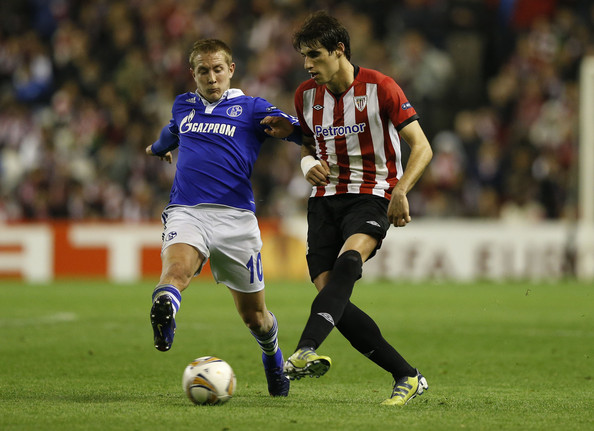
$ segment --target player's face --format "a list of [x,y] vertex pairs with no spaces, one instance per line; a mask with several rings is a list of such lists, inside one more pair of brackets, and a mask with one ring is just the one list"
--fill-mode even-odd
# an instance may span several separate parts
[[304,60],[304,67],[318,85],[327,84],[331,83],[335,79],[340,68],[340,65],[336,51],[330,52],[325,48],[320,45],[314,46],[301,46],[300,52]]
[[195,58],[195,66],[192,70],[192,75],[196,83],[198,93],[210,102],[215,102],[220,99],[224,92],[230,88],[230,81],[233,75],[235,67],[235,63],[228,64],[226,54],[221,51],[214,53],[208,53],[198,54]]

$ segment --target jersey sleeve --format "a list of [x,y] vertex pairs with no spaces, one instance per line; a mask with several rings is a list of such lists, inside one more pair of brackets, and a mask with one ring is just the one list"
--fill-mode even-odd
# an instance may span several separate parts
[[166,154],[166,153],[175,149],[179,146],[179,134],[177,126],[172,118],[169,124],[162,128],[160,135],[158,140],[152,144],[151,149],[154,155],[162,156]]
[[394,125],[397,131],[399,131],[411,122],[419,119],[417,112],[408,100],[400,87],[393,79],[386,77],[379,87],[379,91],[378,93],[382,101],[381,105]]
[[283,139],[294,142],[300,145],[301,143],[301,132],[298,117],[287,114],[263,98],[254,98],[254,120],[263,133],[266,126],[261,125],[260,121],[267,116],[281,116],[287,118],[295,128],[295,131],[290,135]]
[[303,112],[304,105],[303,101],[303,97],[302,84],[296,91],[294,101],[295,109],[297,116],[303,135],[310,137],[313,137],[313,133],[307,125]]
[[290,120],[292,125],[298,125],[299,123],[297,117],[287,114],[266,100],[262,98],[254,98],[255,103],[254,108],[254,120],[259,124],[261,120],[267,116],[282,116]]

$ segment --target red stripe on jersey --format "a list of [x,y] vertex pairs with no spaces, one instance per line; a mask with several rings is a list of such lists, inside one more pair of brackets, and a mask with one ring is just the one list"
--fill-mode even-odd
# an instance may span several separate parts
[[[374,155],[375,151],[370,128],[366,127],[364,131],[358,134],[361,149],[363,170],[363,182],[360,188],[360,192],[364,194],[372,194],[374,188],[376,184],[376,164]],[[369,124],[367,97],[367,87],[365,83],[357,83],[354,89],[354,94],[355,98],[362,97],[365,102],[363,109],[359,109],[364,103],[355,104],[355,120],[357,124],[362,123]]]
[[[344,135],[337,135],[334,140],[337,163],[339,169],[338,182],[336,186],[336,193],[339,194],[347,193],[350,176],[350,161],[347,147],[346,138]],[[333,115],[333,126],[340,127],[345,125],[344,118],[344,106],[343,95],[336,102]]]
[[[316,109],[315,107],[321,106],[322,108],[324,105],[324,91],[319,91],[319,89],[316,89],[313,104],[313,124],[322,124],[323,122],[324,109]],[[322,160],[328,162],[328,157],[327,153],[326,144],[323,136],[315,137],[315,130],[314,133],[314,137],[317,143],[318,150],[318,154]],[[315,197],[324,196],[325,192],[325,186],[317,186],[316,188]]]

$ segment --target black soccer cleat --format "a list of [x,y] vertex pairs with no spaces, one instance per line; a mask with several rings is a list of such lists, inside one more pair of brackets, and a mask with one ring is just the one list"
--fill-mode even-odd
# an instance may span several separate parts
[[157,297],[154,301],[151,310],[150,317],[154,335],[154,342],[155,348],[161,351],[168,351],[172,345],[175,333],[176,326],[174,316],[171,296],[164,294]]

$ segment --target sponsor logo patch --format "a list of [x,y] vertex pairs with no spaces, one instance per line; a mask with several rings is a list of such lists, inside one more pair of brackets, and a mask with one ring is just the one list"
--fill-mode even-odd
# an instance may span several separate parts
[[[195,115],[195,111],[193,108],[188,115],[182,119],[179,128],[181,134],[192,132],[197,133],[210,133],[226,135],[232,137],[233,137],[237,126],[223,123],[214,123],[192,122]],[[241,106],[236,105],[237,108],[241,111]],[[227,112],[228,113],[234,107],[230,107]],[[236,116],[241,115],[240,111]]]
[[352,125],[338,126],[332,126],[324,127],[317,124],[314,128],[314,132],[316,137],[322,136],[326,137],[343,136],[353,135],[358,134],[364,132],[366,124],[364,122]]

